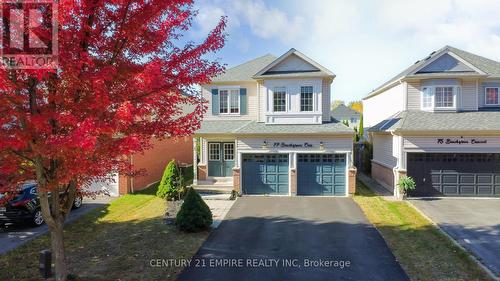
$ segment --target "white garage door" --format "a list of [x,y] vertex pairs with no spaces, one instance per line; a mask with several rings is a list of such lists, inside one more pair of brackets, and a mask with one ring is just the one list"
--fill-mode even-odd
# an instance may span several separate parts
[[108,194],[111,196],[119,196],[119,178],[118,174],[113,174],[112,176],[111,174],[112,181],[99,181],[92,183],[92,184],[88,189],[88,191],[93,192],[98,192],[102,191],[106,194]]

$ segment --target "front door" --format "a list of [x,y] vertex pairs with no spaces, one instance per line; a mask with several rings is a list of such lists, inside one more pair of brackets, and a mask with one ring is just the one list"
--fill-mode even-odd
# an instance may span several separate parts
[[234,160],[235,150],[234,143],[226,142],[208,142],[208,175],[214,177],[228,177],[232,176],[232,170],[234,166]]

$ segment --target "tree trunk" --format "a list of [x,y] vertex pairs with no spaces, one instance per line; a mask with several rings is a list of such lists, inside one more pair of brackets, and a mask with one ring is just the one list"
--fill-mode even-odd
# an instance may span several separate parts
[[51,229],[51,246],[53,254],[54,261],[55,267],[55,280],[62,281],[67,280],[68,272],[66,261],[64,244],[63,235],[63,220],[57,220],[55,228]]

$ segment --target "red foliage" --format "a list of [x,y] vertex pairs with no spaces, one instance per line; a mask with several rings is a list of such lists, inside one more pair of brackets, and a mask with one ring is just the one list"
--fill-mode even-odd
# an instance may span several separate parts
[[[206,110],[206,104],[197,96],[189,96],[194,93],[193,85],[205,83],[224,69],[218,61],[208,60],[208,56],[222,48],[225,41],[224,27],[226,22],[224,17],[202,43],[183,42],[182,34],[190,28],[195,13],[192,0],[82,0],[60,0],[58,4],[59,41],[59,66],[58,70],[0,70],[0,192],[4,192],[22,181],[35,179],[40,180],[35,171],[35,163],[40,163],[47,182],[47,188],[52,189],[75,180],[81,186],[90,181],[105,178],[110,171],[131,172],[131,168],[122,156],[143,151],[150,146],[151,136],[170,137],[191,135],[199,126],[202,116]],[[195,110],[186,116],[182,116],[182,107],[187,104],[195,105]]]

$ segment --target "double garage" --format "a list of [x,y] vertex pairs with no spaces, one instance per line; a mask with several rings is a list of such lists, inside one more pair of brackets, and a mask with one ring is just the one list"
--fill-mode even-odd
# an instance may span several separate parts
[[[297,188],[296,195],[324,196],[346,196],[347,174],[347,159],[346,154],[331,154],[317,153],[301,154],[296,154]],[[269,154],[263,153],[261,154],[242,154],[242,168],[241,172],[242,182],[242,189],[244,194],[259,195],[291,195],[290,189],[292,181],[290,171],[293,154],[283,153]]]
[[407,153],[407,174],[415,180],[417,188],[413,191],[411,195],[416,196],[442,196],[465,197],[500,197],[500,154],[496,153]]

